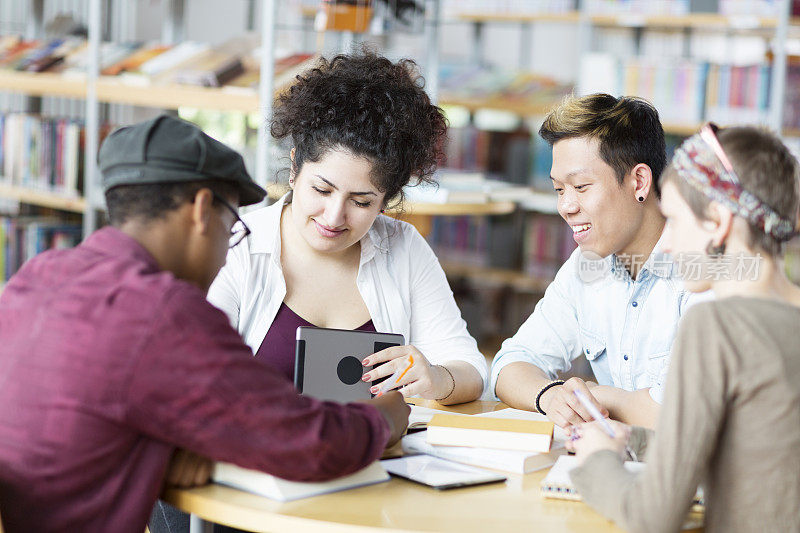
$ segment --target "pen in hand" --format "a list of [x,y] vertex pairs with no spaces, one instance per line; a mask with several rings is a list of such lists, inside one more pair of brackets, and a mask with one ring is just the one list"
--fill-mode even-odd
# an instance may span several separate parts
[[[616,438],[616,434],[606,418],[602,416],[602,415],[595,405],[590,401],[582,391],[578,390],[573,390],[573,392],[582,405],[587,409],[594,420],[598,422],[606,434],[611,438]],[[638,459],[634,451],[626,444],[625,449],[631,459],[638,462]]]
[[399,369],[394,372],[390,377],[385,380],[380,384],[379,389],[375,396],[378,397],[386,393],[394,385],[399,382],[413,365],[414,361],[413,355],[409,355],[408,360],[408,364],[403,370]]

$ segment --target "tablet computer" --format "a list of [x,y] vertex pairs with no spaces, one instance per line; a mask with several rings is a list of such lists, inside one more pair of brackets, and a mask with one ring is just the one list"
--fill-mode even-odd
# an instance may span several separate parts
[[386,348],[405,344],[403,336],[399,334],[309,327],[302,326],[297,328],[294,382],[299,392],[319,399],[346,402],[372,398],[370,387],[384,379],[368,382],[361,381],[362,374],[373,367],[363,367],[361,361],[367,356]]
[[382,466],[391,474],[440,490],[506,481],[506,477],[500,474],[427,455],[415,455],[394,459],[390,459],[381,461]]

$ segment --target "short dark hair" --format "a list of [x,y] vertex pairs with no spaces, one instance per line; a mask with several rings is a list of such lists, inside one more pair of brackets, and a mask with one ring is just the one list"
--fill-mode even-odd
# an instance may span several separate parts
[[234,199],[238,197],[238,190],[235,184],[218,180],[201,180],[190,182],[121,185],[111,188],[105,194],[108,215],[110,223],[114,226],[119,226],[130,220],[135,219],[145,223],[164,218],[169,212],[178,208],[185,203],[192,201],[198,191],[204,188],[210,189],[215,193],[225,199]]
[[581,97],[569,96],[547,115],[539,131],[540,136],[552,147],[557,141],[568,138],[587,137],[598,139],[600,145],[599,150],[601,159],[615,171],[618,182],[622,184],[627,173],[635,166],[642,163],[650,167],[653,178],[653,186],[659,196],[658,180],[667,163],[664,132],[657,110],[648,102],[641,98],[628,96],[616,97],[602,92]]
[[297,175],[305,161],[319,161],[329,150],[341,148],[370,161],[373,166],[372,181],[385,196],[386,202],[402,194],[402,188],[414,178],[418,182],[432,182],[432,176],[439,161],[443,159],[443,147],[446,135],[447,121],[441,109],[433,104],[423,88],[424,82],[414,62],[405,58],[395,63],[365,48],[354,54],[336,56],[330,60],[321,59],[317,66],[301,76],[291,88],[278,97],[270,131],[275,138],[291,137],[295,151],[291,172]]
[[[798,205],[800,201],[798,187],[798,175],[800,171],[796,158],[779,138],[767,129],[754,126],[741,126],[739,127],[720,128],[717,132],[717,137],[726,154],[730,160],[743,188],[752,194],[796,227],[798,219]],[[672,182],[698,219],[706,220],[710,199],[678,175],[671,164],[661,179],[661,185],[667,182]],[[749,245],[773,257],[783,256],[785,244],[755,225],[749,222]]]

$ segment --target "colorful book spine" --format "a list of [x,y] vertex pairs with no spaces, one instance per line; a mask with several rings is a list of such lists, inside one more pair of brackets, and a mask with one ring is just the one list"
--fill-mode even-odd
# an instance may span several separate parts
[[71,224],[48,217],[0,217],[0,282],[6,282],[28,260],[38,254],[50,249],[60,249],[72,247],[78,244],[81,240],[82,228],[79,224]]
[[[80,196],[84,161],[84,144],[85,128],[82,122],[74,119],[44,117],[39,115],[23,113],[13,113],[0,116],[0,182],[9,185],[63,194],[69,196]],[[103,125],[100,130],[100,142],[110,130],[109,125]]]

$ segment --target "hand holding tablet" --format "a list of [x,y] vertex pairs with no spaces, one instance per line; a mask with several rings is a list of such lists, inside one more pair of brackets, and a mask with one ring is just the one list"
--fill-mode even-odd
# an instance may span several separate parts
[[[424,398],[432,399],[446,396],[453,388],[454,384],[445,373],[444,381],[439,371],[428,360],[414,345],[403,345],[388,348],[370,355],[362,360],[362,365],[366,367],[373,365],[371,370],[365,372],[362,381],[374,383],[370,390],[374,394],[387,390],[397,389],[406,397],[418,396]],[[376,386],[375,381],[388,377],[381,386]]]

